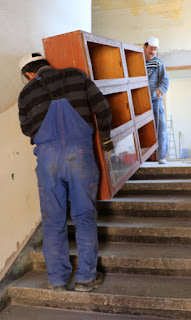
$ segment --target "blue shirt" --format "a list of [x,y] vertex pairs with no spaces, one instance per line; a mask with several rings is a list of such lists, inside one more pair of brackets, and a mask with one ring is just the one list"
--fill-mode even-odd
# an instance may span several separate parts
[[146,61],[147,70],[148,76],[149,84],[151,95],[152,100],[157,98],[156,89],[160,89],[161,90],[163,94],[167,92],[169,85],[169,79],[166,71],[164,66],[162,62],[158,57],[155,57],[149,61]]

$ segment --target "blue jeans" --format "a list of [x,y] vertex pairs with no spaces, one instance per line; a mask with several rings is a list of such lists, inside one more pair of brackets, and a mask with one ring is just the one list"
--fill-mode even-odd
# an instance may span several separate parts
[[[154,115],[156,127],[158,134],[158,160],[163,159],[167,156],[168,152],[168,138],[167,127],[165,119],[165,113],[162,99],[154,99],[156,100],[152,100]],[[158,116],[159,114],[159,118],[158,120]],[[158,109],[159,107],[159,111]]]

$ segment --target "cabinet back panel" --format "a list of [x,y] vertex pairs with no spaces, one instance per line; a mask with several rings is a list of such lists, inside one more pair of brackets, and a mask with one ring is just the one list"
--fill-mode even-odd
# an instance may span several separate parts
[[124,78],[124,73],[123,69],[121,56],[119,48],[105,45],[88,42],[88,47],[92,66],[94,78],[94,80],[107,79]]
[[139,129],[138,130],[138,134],[140,142],[140,144],[141,148],[150,147],[156,143],[156,137],[154,123],[155,122],[151,121]]
[[146,76],[145,66],[144,61],[143,53],[139,52],[135,52],[130,50],[125,50],[125,54],[126,58],[128,73],[129,77],[133,77]]
[[130,92],[132,93],[132,98],[134,107],[135,115],[139,115],[147,111],[151,110],[150,96],[149,95],[148,87],[143,87],[141,88],[134,89]]
[[107,99],[110,106],[111,111],[112,115],[112,129],[113,129],[120,126],[125,123],[131,120],[131,116],[130,111],[128,98],[126,92],[122,92],[120,93],[110,94],[105,96]]

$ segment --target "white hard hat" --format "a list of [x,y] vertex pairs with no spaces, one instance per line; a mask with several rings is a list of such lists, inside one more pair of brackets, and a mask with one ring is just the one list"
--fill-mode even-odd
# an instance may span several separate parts
[[27,54],[19,60],[19,67],[21,71],[25,65],[26,66],[28,63],[40,60],[44,60],[44,57],[40,54],[42,53],[37,52],[35,53],[31,53]]
[[150,37],[146,39],[145,43],[148,43],[150,46],[159,48],[159,39],[151,36]]

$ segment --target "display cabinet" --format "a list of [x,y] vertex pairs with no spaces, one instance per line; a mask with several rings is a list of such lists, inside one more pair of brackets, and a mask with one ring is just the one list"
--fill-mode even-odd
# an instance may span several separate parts
[[74,67],[82,70],[94,81],[108,101],[111,110],[112,118],[112,124],[111,137],[113,141],[115,149],[110,152],[103,152],[100,143],[99,132],[96,121],[95,115],[93,115],[95,127],[95,154],[97,158],[100,172],[100,180],[98,194],[98,199],[103,200],[109,199],[115,195],[122,186],[134,173],[139,167],[157,148],[157,141],[155,123],[150,94],[147,74],[143,48],[130,44],[98,36],[79,30],[72,32],[63,34],[43,39],[45,57],[54,68],[61,68]]

